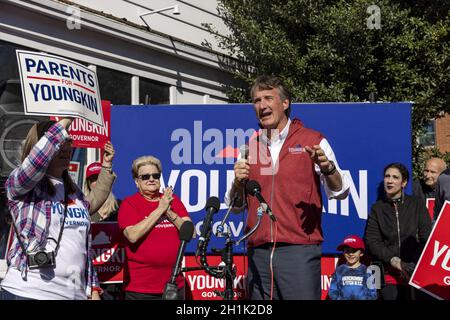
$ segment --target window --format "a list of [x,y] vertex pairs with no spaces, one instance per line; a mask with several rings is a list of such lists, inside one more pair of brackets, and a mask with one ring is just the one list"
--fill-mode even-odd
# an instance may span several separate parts
[[435,125],[435,120],[431,121],[425,125],[425,131],[424,133],[419,139],[420,144],[425,147],[430,147],[435,146],[436,142]]
[[117,105],[131,105],[131,75],[104,67],[97,66],[96,72],[97,76],[99,82],[100,94],[102,100],[109,100],[112,104]]
[[18,66],[16,56],[16,49],[23,49],[31,51],[35,51],[35,50],[27,48],[22,47],[8,42],[0,41],[0,82],[13,79],[19,79]]
[[13,169],[20,163],[22,143],[32,125],[42,118],[42,117],[24,115],[24,110],[16,54],[16,49],[23,49],[33,51],[32,49],[22,47],[9,42],[0,41],[0,179],[6,178]]
[[[17,157],[21,148],[21,141],[23,137],[19,132],[20,139],[10,139],[4,132],[9,129],[8,124],[10,121],[8,113],[16,111],[23,112],[22,98],[21,94],[17,64],[15,53],[16,47],[0,40],[0,262],[5,262],[0,267],[0,280],[6,271],[2,269],[6,262],[7,248],[10,232],[11,220],[11,216],[9,212],[4,185],[7,177],[13,168],[8,165],[13,160],[8,158],[13,154],[13,158]],[[17,145],[14,145],[15,141]]]
[[169,93],[169,85],[143,78],[139,78],[139,104],[149,105],[152,104],[170,104]]
[[20,80],[3,80],[1,81],[0,82],[0,105],[21,104],[22,102],[22,96]]

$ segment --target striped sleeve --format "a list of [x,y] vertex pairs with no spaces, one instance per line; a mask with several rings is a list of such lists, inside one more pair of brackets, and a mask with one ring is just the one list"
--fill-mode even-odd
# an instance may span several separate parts
[[51,127],[32,149],[29,155],[25,159],[20,166],[12,171],[7,180],[5,185],[8,199],[15,199],[18,197],[27,193],[34,188],[39,181],[43,178],[52,159],[59,150],[68,136],[67,132],[61,124],[57,123]]

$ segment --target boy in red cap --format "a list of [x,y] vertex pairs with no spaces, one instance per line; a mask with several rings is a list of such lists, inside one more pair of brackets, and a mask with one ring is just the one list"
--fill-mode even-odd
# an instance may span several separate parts
[[361,264],[360,260],[364,253],[365,247],[363,240],[359,237],[355,235],[351,235],[346,237],[342,243],[336,249],[343,252],[346,263],[338,266],[335,272],[332,276],[329,293],[330,300],[377,300],[377,293],[375,285],[372,282],[366,266]]

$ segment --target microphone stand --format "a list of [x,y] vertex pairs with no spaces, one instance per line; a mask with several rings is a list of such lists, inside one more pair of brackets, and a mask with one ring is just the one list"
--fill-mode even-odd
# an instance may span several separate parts
[[[194,271],[205,270],[205,267],[201,266],[196,266],[198,267],[185,267],[181,268],[181,272],[187,272]],[[209,268],[216,271],[221,272],[223,271],[223,267],[221,266],[210,266]]]
[[[236,275],[236,270],[233,266],[233,248],[234,242],[231,238],[231,234],[228,230],[225,234],[223,231],[223,227],[234,204],[238,197],[239,196],[235,195],[224,218],[219,226],[218,225],[216,236],[226,236],[226,247],[220,250],[212,248],[212,252],[217,253],[221,253],[222,262],[224,262],[225,266],[209,266],[207,260],[206,253],[212,230],[208,231],[200,252],[200,261],[203,266],[195,267],[189,267],[181,268],[182,272],[186,272],[198,270],[205,270],[205,272],[216,278],[225,278],[225,288],[223,291],[215,290],[214,292],[219,296],[225,300],[233,300],[234,294],[233,286]],[[252,235],[258,228],[261,222],[263,213],[263,209],[260,205],[257,210],[257,215],[258,219],[256,224],[249,232],[236,242],[237,245]]]
[[261,222],[262,217],[263,213],[263,209],[260,205],[257,210],[257,222],[253,228],[246,234],[242,237],[236,243],[236,245],[238,245],[252,235],[258,228]]
[[224,225],[234,205],[238,198],[238,196],[239,195],[235,194],[224,217],[220,224],[217,228],[217,231],[216,236],[219,237],[223,237]]
[[[234,296],[233,286],[234,282],[234,279],[236,275],[236,271],[233,267],[233,241],[229,230],[226,234],[226,245],[224,249],[220,250],[222,255],[222,260],[225,264],[225,270],[224,268],[225,276],[225,287],[224,291],[215,290],[214,292],[225,300],[233,300]],[[226,214],[217,229],[217,236],[219,237],[223,236],[223,227],[234,205],[238,198],[237,192],[233,198],[228,209]],[[219,250],[211,249],[217,253],[219,253]]]
[[222,260],[225,264],[223,276],[225,277],[225,288],[223,291],[215,290],[214,292],[225,300],[233,300],[234,296],[233,284],[236,274],[236,270],[233,266],[233,246],[234,242],[231,238],[230,232],[227,232],[226,245],[224,249],[220,250],[212,249],[214,253],[221,253]]
[[213,277],[221,279],[225,277],[225,288],[223,291],[215,290],[214,292],[224,300],[233,300],[234,296],[234,291],[233,287],[234,281],[236,274],[236,270],[233,266],[233,246],[234,242],[231,238],[231,236],[229,232],[226,233],[226,244],[225,248],[220,250],[212,248],[213,253],[221,253],[222,260],[225,264],[225,266],[209,266],[207,262],[206,252],[207,244],[208,244],[211,232],[208,232],[205,242],[200,253],[202,266],[194,267],[187,267],[181,268],[181,272],[187,272],[199,270],[204,270]]
[[236,270],[233,266],[233,248],[234,242],[231,238],[231,235],[229,231],[224,233],[224,224],[228,217],[231,210],[238,198],[238,195],[235,195],[232,200],[225,216],[220,225],[218,226],[216,236],[221,237],[226,236],[226,243],[225,248],[220,250],[218,249],[212,248],[212,253],[221,253],[222,262],[224,262],[225,266],[217,266],[213,267],[208,265],[206,253],[212,230],[208,230],[208,231],[200,251],[200,261],[202,266],[200,267],[182,268],[182,271],[186,271],[203,270],[214,278],[225,278],[225,288],[223,291],[215,290],[214,292],[219,296],[225,300],[233,300],[234,296],[233,284],[236,274]]

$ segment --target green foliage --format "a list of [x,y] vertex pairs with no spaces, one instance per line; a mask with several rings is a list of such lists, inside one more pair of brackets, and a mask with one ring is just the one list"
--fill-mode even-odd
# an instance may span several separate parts
[[[219,0],[219,13],[232,33],[227,39],[218,37],[221,47],[243,64],[233,67],[235,77],[250,85],[258,74],[278,74],[292,87],[294,101],[309,102],[350,101],[368,101],[372,92],[379,101],[413,101],[412,120],[413,136],[411,141],[416,141],[424,124],[433,118],[438,117],[441,111],[449,112],[450,102],[450,1],[444,0],[426,1],[386,0],[374,1],[352,0],[270,0]],[[381,29],[369,29],[367,22],[372,18],[368,8],[372,3],[380,7]],[[249,102],[248,88],[230,88],[229,94],[232,102]],[[422,150],[416,142],[413,148],[413,159],[418,163]],[[395,119],[387,119],[386,126],[391,126]]]
[[450,152],[445,152],[447,153],[442,152],[437,148],[433,147],[435,148],[423,148],[419,151],[419,155],[416,162],[414,163],[413,170],[413,174],[414,178],[422,177],[422,173],[425,166],[426,161],[430,158],[434,157],[443,159],[446,163],[448,168],[449,166],[450,168]]

